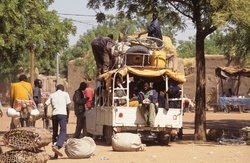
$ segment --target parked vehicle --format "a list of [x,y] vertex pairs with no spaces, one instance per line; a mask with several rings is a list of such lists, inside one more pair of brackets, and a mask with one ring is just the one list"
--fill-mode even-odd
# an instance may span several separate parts
[[[169,62],[173,55],[160,50],[157,48],[153,48],[147,47],[140,43],[140,44],[129,47],[125,52],[120,53],[119,65],[114,69],[99,76],[95,93],[95,100],[93,109],[85,111],[86,116],[87,132],[95,136],[102,136],[109,146],[111,143],[113,133],[125,132],[138,133],[142,141],[157,141],[162,145],[167,145],[170,140],[170,135],[176,135],[182,127],[183,105],[182,101],[183,95],[183,87],[182,85],[185,81],[185,77],[172,67],[169,67]],[[133,100],[133,94],[136,94],[140,86],[140,81],[145,81],[150,82],[151,86],[157,86],[158,90],[158,93],[168,91],[169,79],[173,80],[181,86],[181,98],[169,98],[167,93],[164,99],[166,103],[159,105],[157,114],[156,114],[154,126],[148,126],[137,108],[138,104],[137,100]]]

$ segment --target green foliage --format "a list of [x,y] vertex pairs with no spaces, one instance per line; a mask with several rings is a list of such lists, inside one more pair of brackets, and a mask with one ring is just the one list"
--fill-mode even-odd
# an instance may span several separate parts
[[225,6],[223,9],[218,12],[214,13],[213,19],[217,20],[220,18],[224,18],[221,20],[227,20],[227,22],[218,22],[222,24],[223,24],[225,34],[218,38],[217,40],[217,44],[222,47],[225,53],[226,57],[230,60],[234,60],[239,61],[241,67],[242,66],[249,66],[250,64],[250,50],[249,52],[250,46],[249,48],[250,42],[249,37],[250,31],[249,33],[250,25],[250,18],[249,20],[250,15],[249,10],[250,12],[250,1],[246,0],[234,1],[236,0],[221,1],[211,0],[211,3],[214,8],[218,8],[218,6]]
[[195,57],[195,38],[190,36],[189,39],[191,41],[185,41],[181,40],[178,42],[179,44],[177,48],[177,52],[179,56],[179,57],[184,58],[190,58]]
[[[155,10],[159,11],[159,16],[158,18],[162,28],[163,34],[168,36],[173,39],[175,34],[178,30],[184,30],[185,24],[181,19],[179,15],[175,10],[174,8],[169,5],[164,1],[156,1],[158,0],[151,1],[147,1],[139,0],[141,1],[133,0],[134,1],[126,0],[111,0],[107,2],[107,1],[103,0],[99,1],[93,0],[89,0],[87,6],[89,8],[93,9],[97,12],[96,17],[97,21],[100,22],[104,22],[107,18],[104,13],[100,10],[100,6],[103,6],[105,10],[108,10],[112,8],[117,7],[117,12],[118,12],[117,16],[121,19],[126,18],[130,20],[136,20],[138,21],[138,25],[142,27],[140,28],[145,30],[149,23],[145,22],[150,22],[152,19],[152,12]],[[149,20],[150,21],[145,21],[145,20]]]
[[250,31],[250,26],[246,26],[242,24],[237,24],[237,27],[233,28],[230,28],[230,32],[222,36],[217,40],[217,44],[221,46],[225,52],[226,57],[230,60],[235,60],[240,62],[241,66],[250,66],[250,37],[249,39]]
[[234,23],[239,22],[248,26],[250,26],[249,14],[250,8],[250,1],[248,0],[225,0],[227,1],[210,0],[210,3],[213,8],[215,11],[213,14],[212,18],[215,24],[219,25],[217,26],[222,26],[228,24],[226,23],[231,23],[236,24]]
[[6,70],[0,72],[1,80],[11,81],[18,74],[25,70],[25,71],[29,72],[30,61],[30,50],[33,45],[35,48],[35,66],[42,72],[46,75],[54,75],[55,69],[55,63],[54,63],[56,54],[66,47],[68,46],[68,34],[74,34],[76,30],[71,21],[69,20],[60,21],[60,20],[55,11],[48,11],[49,4],[53,3],[53,0],[48,0],[44,1],[38,0],[24,0],[20,1],[14,0],[15,1],[0,0],[0,52],[1,54],[0,59],[6,61],[1,64],[0,68]]
[[212,55],[223,55],[224,53],[223,48],[217,44],[217,40],[223,36],[223,33],[220,31],[218,30],[216,31],[208,36],[209,37],[205,39],[205,54]]
[[[223,55],[224,53],[224,51],[222,47],[218,44],[218,40],[223,36],[223,33],[221,31],[217,30],[217,31],[209,35],[208,38],[205,39],[205,49],[204,51],[206,55]],[[189,38],[190,41],[178,41],[179,45],[177,48],[177,52],[181,58],[190,58],[195,57],[196,52],[195,51],[195,44],[196,46],[195,36]]]

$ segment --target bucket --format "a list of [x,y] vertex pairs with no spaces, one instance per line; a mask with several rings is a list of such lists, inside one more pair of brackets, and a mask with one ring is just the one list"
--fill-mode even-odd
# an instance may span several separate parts
[[154,66],[160,68],[165,68],[166,66],[166,52],[164,51],[158,51],[154,50],[153,52],[151,66]]

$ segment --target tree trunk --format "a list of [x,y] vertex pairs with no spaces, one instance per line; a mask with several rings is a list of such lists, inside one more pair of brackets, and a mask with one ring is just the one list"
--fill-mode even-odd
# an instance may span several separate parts
[[206,97],[205,99],[206,93],[206,82],[205,73],[206,75],[205,68],[205,63],[204,44],[204,40],[205,38],[202,32],[199,33],[199,30],[197,30],[196,39],[196,95],[195,100],[196,104],[195,115],[195,129],[194,138],[195,140],[199,140],[206,141]]
[[34,72],[35,68],[34,64],[35,60],[34,45],[32,44],[30,47],[31,56],[30,57],[30,82],[32,86],[33,89],[34,86]]

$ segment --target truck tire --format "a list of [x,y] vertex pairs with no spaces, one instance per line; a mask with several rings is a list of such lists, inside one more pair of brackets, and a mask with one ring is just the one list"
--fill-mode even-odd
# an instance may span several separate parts
[[[142,65],[143,57],[143,55],[130,54],[132,53],[136,53],[149,54],[149,52],[148,48],[145,47],[140,45],[136,45],[131,47],[126,51],[127,56],[126,63],[126,65],[132,66],[135,65]],[[147,55],[145,55],[144,61],[144,65],[150,65],[151,60],[151,56]]]
[[169,145],[170,139],[170,135],[164,132],[160,132],[158,135],[158,141],[159,145],[165,146]]
[[111,145],[112,140],[113,130],[112,126],[104,126],[103,133],[104,138],[106,145]]

